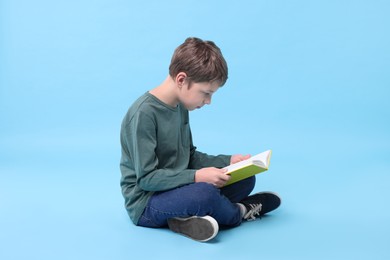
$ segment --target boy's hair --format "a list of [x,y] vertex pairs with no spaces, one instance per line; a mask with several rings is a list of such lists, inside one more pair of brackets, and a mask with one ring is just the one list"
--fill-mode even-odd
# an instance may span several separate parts
[[221,87],[226,83],[228,76],[228,69],[227,64],[219,48],[211,41],[204,41],[198,38],[192,37],[186,39],[184,43],[177,47],[172,57],[170,66],[169,67],[169,74],[173,79],[181,72],[186,73],[189,79],[189,83],[193,82],[197,83],[202,82],[208,82],[217,81]]

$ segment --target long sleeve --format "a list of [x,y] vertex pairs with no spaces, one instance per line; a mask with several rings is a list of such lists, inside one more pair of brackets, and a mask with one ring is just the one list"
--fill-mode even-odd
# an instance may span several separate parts
[[[162,125],[156,126],[155,120],[143,112],[138,112],[127,126],[124,126],[123,137],[124,146],[128,148],[128,153],[129,161],[123,165],[131,169],[136,176],[137,184],[142,190],[149,191],[161,191],[170,189],[190,183],[194,182],[194,170],[188,169],[188,165],[189,157],[182,148],[176,148],[186,146],[182,142],[169,138],[171,136],[182,135],[181,131],[186,131],[186,129],[181,130],[180,127],[177,133],[170,127],[171,134],[162,140],[158,140],[159,132],[164,130],[156,131],[156,128],[165,128],[166,126]],[[172,145],[175,149],[170,148]]]
[[191,132],[190,134],[191,150],[191,151],[189,168],[194,169],[199,169],[207,167],[213,167],[222,168],[230,164],[231,155],[218,155],[217,156],[211,155],[206,154],[196,150],[196,147],[193,145]]

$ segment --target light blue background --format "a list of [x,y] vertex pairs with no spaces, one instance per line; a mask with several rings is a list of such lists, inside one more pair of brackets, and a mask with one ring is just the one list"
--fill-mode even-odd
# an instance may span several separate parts
[[[390,186],[390,3],[384,0],[276,1],[166,1],[82,0],[52,1],[2,0],[0,7],[0,259],[191,259],[312,259],[390,259],[390,212],[389,208]],[[215,95],[212,105],[191,113],[191,125],[195,142],[199,150],[210,153],[256,153],[273,148],[272,169],[258,177],[256,191],[269,190],[278,192],[283,198],[283,206],[269,217],[223,232],[212,243],[198,243],[163,229],[147,229],[134,226],[125,213],[119,186],[119,133],[121,121],[128,108],[137,97],[160,83],[166,77],[172,51],[190,35],[215,41],[222,50],[229,65],[229,82]]]

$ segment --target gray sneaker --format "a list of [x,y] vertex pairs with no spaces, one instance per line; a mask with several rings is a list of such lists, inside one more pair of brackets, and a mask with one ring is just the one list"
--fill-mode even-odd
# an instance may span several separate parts
[[181,234],[197,241],[204,242],[209,241],[217,235],[219,228],[218,224],[216,220],[210,216],[204,216],[202,217],[196,216],[185,218],[174,218],[168,219],[168,225],[170,229],[174,232]]

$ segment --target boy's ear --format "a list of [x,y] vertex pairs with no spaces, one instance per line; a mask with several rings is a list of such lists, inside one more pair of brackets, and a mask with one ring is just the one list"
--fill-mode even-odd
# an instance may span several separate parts
[[179,72],[176,77],[176,84],[180,87],[181,87],[186,83],[187,77],[186,73],[182,72]]

